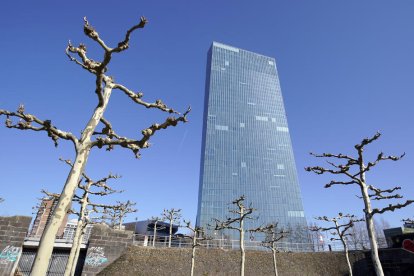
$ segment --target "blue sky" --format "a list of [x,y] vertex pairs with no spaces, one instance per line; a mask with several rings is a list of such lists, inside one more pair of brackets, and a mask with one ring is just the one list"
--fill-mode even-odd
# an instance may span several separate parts
[[[340,211],[362,215],[363,204],[355,196],[358,192],[357,187],[322,188],[329,179],[304,172],[304,166],[320,164],[308,152],[338,152],[354,154],[353,146],[363,138],[380,130],[383,134],[380,140],[367,149],[367,156],[374,157],[381,150],[388,154],[406,153],[406,158],[396,163],[384,163],[367,176],[369,182],[383,188],[401,186],[403,196],[414,198],[413,94],[414,86],[414,3],[410,1],[258,1],[204,1],[124,1],[116,5],[111,1],[73,1],[69,2],[45,1],[10,1],[3,3],[0,12],[0,81],[0,108],[13,110],[23,102],[27,112],[52,121],[59,128],[78,134],[86,123],[96,103],[93,76],[68,61],[64,53],[69,38],[74,44],[85,42],[92,58],[100,59],[101,50],[83,35],[82,19],[85,15],[109,45],[114,45],[122,39],[126,30],[144,15],[149,19],[148,26],[133,34],[129,51],[113,57],[109,72],[117,81],[136,91],[143,91],[146,101],[160,99],[179,110],[192,106],[189,123],[160,133],[152,140],[153,146],[143,152],[141,160],[135,160],[131,152],[121,149],[110,152],[94,150],[87,166],[87,173],[95,180],[111,172],[123,175],[112,185],[127,192],[104,200],[108,202],[130,199],[136,201],[139,212],[128,219],[144,219],[160,214],[164,208],[182,208],[184,217],[195,221],[197,201],[204,89],[207,51],[214,40],[276,58],[296,160],[306,216],[333,215]],[[57,149],[45,133],[24,132],[0,127],[1,150],[0,159],[1,184],[0,196],[7,200],[0,205],[0,215],[30,215],[42,188],[59,193],[69,170],[58,158],[74,158],[72,146],[63,140]],[[139,137],[141,130],[153,123],[163,121],[165,115],[159,112],[144,110],[116,91],[105,116],[123,136]],[[414,217],[414,206],[383,216],[392,226],[399,226],[401,218]]]

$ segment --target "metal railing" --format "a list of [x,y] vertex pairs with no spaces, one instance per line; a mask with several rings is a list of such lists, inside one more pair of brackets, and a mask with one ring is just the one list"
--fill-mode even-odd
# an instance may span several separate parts
[[[344,250],[342,243],[339,241],[328,241],[330,242],[316,243],[305,243],[283,242],[277,242],[277,248],[279,251],[294,252],[318,252],[335,251],[339,252]],[[239,240],[219,239],[210,239],[208,240],[199,241],[201,247],[209,249],[212,248],[218,248],[228,250],[239,250]],[[133,244],[137,246],[155,247],[158,248],[168,247],[168,237],[157,237],[157,241],[153,242],[153,236],[147,236],[137,234],[133,236]],[[190,238],[173,237],[171,243],[171,247],[180,248],[192,248],[192,242]],[[352,243],[353,242],[348,241],[348,250],[370,250],[369,241],[360,241]],[[254,241],[246,240],[244,243],[246,250],[267,250],[260,241]],[[385,239],[378,239],[379,248],[386,248],[387,246]]]
[[[64,237],[60,236],[56,236],[55,243],[69,243],[71,244],[73,242],[74,236]],[[41,235],[32,235],[28,234],[25,238],[25,241],[31,241],[36,242],[40,241],[41,237]],[[88,240],[90,235],[86,236],[85,235],[82,241],[82,244],[87,244]]]

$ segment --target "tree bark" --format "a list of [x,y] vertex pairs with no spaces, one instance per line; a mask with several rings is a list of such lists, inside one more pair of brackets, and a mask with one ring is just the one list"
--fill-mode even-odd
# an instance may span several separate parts
[[57,232],[63,221],[70,207],[74,193],[76,189],[82,172],[91,150],[81,149],[75,158],[75,162],[70,172],[64,188],[51,218],[44,231],[40,241],[39,246],[32,269],[31,275],[36,276],[42,276],[46,275],[52,253]]
[[71,169],[56,207],[54,210],[50,221],[47,225],[44,231],[39,244],[39,248],[35,258],[31,273],[32,276],[42,276],[46,275],[52,253],[57,232],[63,221],[69,209],[76,189],[79,181],[84,170],[91,150],[90,145],[91,137],[102,117],[107,106],[112,90],[113,84],[109,81],[107,82],[103,91],[103,104],[96,107],[94,113],[82,133],[82,136],[76,148],[76,157],[72,168]]
[[242,219],[240,222],[240,244],[241,256],[241,260],[240,275],[243,276],[244,276],[245,264],[245,256],[244,239],[244,222]]
[[[86,193],[85,195],[82,199],[81,207],[79,212],[80,216],[77,223],[77,226],[70,253],[66,267],[64,276],[73,276],[75,272],[78,258],[81,245],[83,236],[84,225],[84,218],[86,210],[88,203],[88,196]],[[89,190],[90,187],[90,183],[87,189]]]
[[373,219],[371,215],[372,209],[369,196],[368,194],[368,190],[366,185],[365,182],[361,186],[361,194],[362,192],[365,207],[364,211],[365,215],[365,219],[368,231],[368,236],[370,241],[371,251],[371,257],[374,268],[375,271],[377,276],[384,276],[384,275],[383,271],[378,252],[378,248],[375,233],[375,231]]
[[349,275],[351,276],[353,275],[352,268],[349,257],[348,247],[344,239],[343,238],[342,236],[341,239],[341,240],[343,244],[344,250],[345,255],[349,271]]
[[154,224],[153,239],[153,244],[152,244],[154,248],[155,246],[156,239],[157,225],[158,221],[157,220]]
[[173,222],[174,221],[170,220],[169,233],[169,241],[168,246],[170,249],[171,245],[172,235],[172,230]]
[[71,270],[71,276],[74,275],[75,275],[77,265],[77,261],[78,263],[81,247],[81,243],[84,239],[85,235],[85,233],[83,230],[80,237],[80,242],[78,247],[75,253],[75,258],[76,262],[74,262],[72,267]]
[[119,230],[122,230],[122,226],[123,218],[124,217],[120,216],[119,221]]
[[77,223],[77,226],[70,253],[66,266],[64,276],[73,276],[75,272],[77,262],[76,255],[76,254],[79,248],[80,251],[82,233],[83,223],[81,219],[79,219]]
[[276,259],[276,254],[275,245],[272,246],[273,260],[274,268],[275,276],[278,276],[277,264]]
[[195,260],[195,254],[197,243],[196,238],[197,240],[197,236],[195,232],[194,234],[192,248],[191,265],[191,276],[195,275],[194,274]]

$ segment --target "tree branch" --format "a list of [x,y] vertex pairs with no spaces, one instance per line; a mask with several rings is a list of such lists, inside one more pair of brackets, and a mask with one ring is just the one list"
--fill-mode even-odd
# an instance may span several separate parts
[[118,53],[125,50],[129,48],[129,44],[130,36],[134,30],[144,27],[147,22],[146,18],[142,16],[139,23],[130,28],[127,32],[124,40],[119,43],[117,47],[111,48],[105,44],[105,43],[100,37],[97,31],[89,24],[88,20],[84,16],[84,33],[90,38],[98,43],[103,49],[105,53],[104,58],[100,66],[100,70],[105,70],[106,65],[110,62],[113,53]]
[[107,52],[111,51],[111,48],[106,45],[104,41],[100,38],[98,33],[89,23],[86,17],[83,18],[84,22],[84,33],[90,38],[97,42],[103,48],[105,52]]
[[328,188],[329,188],[334,185],[344,185],[359,184],[358,182],[354,180],[348,181],[339,181],[333,180],[331,181],[323,187]]
[[129,44],[130,36],[134,30],[141,28],[145,28],[143,27],[148,23],[147,19],[143,16],[141,16],[140,21],[137,25],[135,25],[129,29],[126,33],[125,38],[123,41],[119,42],[117,47],[113,49],[112,48],[112,52],[120,52],[129,48]]
[[357,163],[357,160],[354,158],[350,156],[339,153],[340,154],[335,154],[327,153],[317,154],[310,152],[310,156],[311,155],[318,158],[332,158],[345,159],[349,161],[351,161]]
[[174,113],[178,114],[180,113],[174,110],[175,109],[170,108],[160,100],[159,99],[154,102],[156,103],[148,103],[140,99],[143,97],[143,93],[139,92],[140,93],[136,93],[130,90],[124,86],[120,84],[114,84],[113,89],[118,89],[122,91],[131,99],[136,103],[144,106],[147,108],[156,108],[169,113]]
[[408,218],[406,219],[402,219],[402,222],[409,224],[414,224],[414,219],[410,219]]
[[[0,110],[0,116],[5,114],[6,118],[5,124],[7,128],[14,128],[22,130],[45,131],[52,140],[53,140],[56,147],[58,146],[58,140],[59,138],[72,141],[76,147],[78,143],[78,140],[72,133],[63,131],[53,126],[51,120],[41,120],[34,115],[30,114],[24,113],[24,106],[21,104],[16,112],[12,112],[5,110]],[[11,117],[15,117],[20,119],[18,123],[14,124],[10,118]],[[35,124],[39,126],[33,126],[32,124]]]
[[364,146],[365,146],[369,144],[378,139],[381,135],[380,131],[379,133],[378,131],[374,136],[370,138],[366,138],[362,140],[361,144],[354,145],[356,146],[354,147],[358,150],[363,150]]
[[403,208],[413,203],[414,203],[414,200],[407,200],[405,203],[401,204],[394,204],[396,205],[389,204],[388,206],[381,209],[375,208],[372,211],[370,215],[371,215],[371,217],[376,214],[381,214],[387,211],[391,211],[393,212],[394,210]]
[[117,134],[115,132],[112,127],[111,123],[109,121],[102,117],[100,120],[101,123],[104,124],[104,128],[100,131],[102,132],[94,132],[93,135],[106,135],[108,138],[113,139],[111,138],[121,139],[121,137]]
[[192,110],[189,108],[182,116],[178,117],[169,117],[161,124],[154,124],[148,128],[143,130],[142,133],[143,137],[139,140],[135,140],[124,137],[120,137],[117,139],[111,139],[107,137],[106,138],[102,137],[97,137],[97,139],[91,143],[91,147],[95,147],[101,148],[107,146],[107,150],[111,150],[117,145],[122,147],[131,149],[137,158],[141,157],[139,151],[144,148],[148,148],[150,146],[149,141],[150,137],[154,135],[156,131],[167,128],[171,126],[176,126],[180,122],[187,122],[187,114]]
[[373,162],[368,162],[368,163],[364,171],[365,172],[369,171],[372,167],[376,166],[380,161],[389,160],[393,161],[397,161],[404,157],[405,155],[405,153],[399,156],[384,156],[384,154],[382,151],[379,155],[378,153],[377,159]]
[[368,188],[369,190],[374,191],[374,194],[369,194],[368,196],[374,200],[391,199],[396,199],[403,198],[402,196],[398,194],[390,195],[383,195],[384,193],[389,194],[393,193],[394,191],[399,190],[402,188],[400,187],[395,187],[391,189],[382,190],[371,185],[369,185]]

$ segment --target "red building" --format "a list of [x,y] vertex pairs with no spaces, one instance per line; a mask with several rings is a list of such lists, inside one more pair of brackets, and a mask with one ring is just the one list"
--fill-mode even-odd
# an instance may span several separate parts
[[[47,224],[50,220],[53,212],[56,207],[59,198],[51,196],[52,197],[44,197],[41,202],[39,207],[31,230],[29,235],[32,237],[38,237],[40,238]],[[64,229],[66,225],[68,217],[67,213],[57,233],[57,237],[63,237]]]

